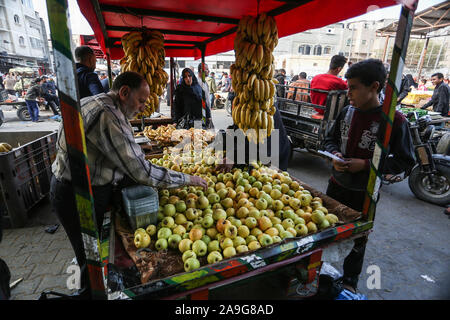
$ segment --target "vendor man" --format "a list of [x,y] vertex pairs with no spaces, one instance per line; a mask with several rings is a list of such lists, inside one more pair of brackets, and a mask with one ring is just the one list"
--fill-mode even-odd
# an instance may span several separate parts
[[[109,93],[103,93],[85,98],[80,101],[85,133],[88,164],[93,193],[97,227],[102,224],[104,214],[107,210],[113,198],[113,192],[117,186],[125,186],[124,178],[131,181],[131,183],[163,188],[175,188],[185,185],[200,186],[206,189],[208,182],[197,176],[191,176],[155,165],[147,161],[139,145],[135,143],[132,127],[129,121],[145,109],[145,103],[150,93],[149,85],[140,74],[133,72],[124,72],[116,78]],[[52,206],[68,236],[81,269],[81,287],[80,296],[87,298],[87,289],[89,285],[86,261],[81,234],[79,218],[74,197],[66,143],[62,123],[58,135],[56,159],[53,164],[50,195]]]

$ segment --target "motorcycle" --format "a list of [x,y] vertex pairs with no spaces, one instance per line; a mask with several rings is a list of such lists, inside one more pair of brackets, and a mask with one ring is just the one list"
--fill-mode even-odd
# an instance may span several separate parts
[[426,115],[419,117],[417,112],[411,112],[407,114],[410,131],[414,146],[417,163],[408,175],[406,172],[404,178],[393,181],[398,182],[404,179],[408,176],[408,184],[410,189],[417,198],[438,205],[448,205],[450,201],[450,133],[444,133],[444,135],[437,133],[430,117]]

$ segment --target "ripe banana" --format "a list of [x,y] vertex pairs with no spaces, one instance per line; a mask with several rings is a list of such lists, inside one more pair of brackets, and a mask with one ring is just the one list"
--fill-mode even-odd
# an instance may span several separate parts
[[[272,78],[274,69],[273,62],[273,50],[278,42],[278,31],[274,18],[264,13],[257,17],[245,16],[239,22],[235,39],[234,38],[235,62],[230,68],[232,76],[232,86],[236,93],[236,97],[233,101],[233,106],[232,117],[234,122],[240,129],[244,131],[250,141],[257,143],[264,143],[264,139],[272,134],[273,126],[273,115],[275,111],[274,101],[275,85]],[[258,132],[261,128],[262,132]]]

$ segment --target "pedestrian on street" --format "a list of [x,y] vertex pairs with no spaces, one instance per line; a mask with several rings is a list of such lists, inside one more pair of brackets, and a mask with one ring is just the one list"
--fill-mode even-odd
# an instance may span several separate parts
[[[345,205],[357,211],[362,211],[369,177],[370,167],[382,115],[382,107],[378,99],[378,95],[385,83],[387,73],[381,60],[369,59],[354,64],[349,68],[345,76],[348,81],[349,90],[348,95],[351,105],[344,107],[337,117],[325,139],[325,150],[338,156],[342,161],[333,160],[332,175],[329,181],[326,194]],[[398,110],[395,113],[389,149],[393,156],[387,157],[383,168],[381,168],[383,174],[397,174],[411,169],[415,163],[413,146],[406,118]],[[344,272],[343,281],[344,287],[354,293],[356,292],[358,279],[362,269],[367,237],[363,237],[355,240],[353,249],[345,259],[343,268]]]
[[[328,72],[324,74],[320,74],[315,76],[312,80],[310,85],[311,89],[316,89],[329,91],[334,90],[347,90],[347,83],[338,76],[346,64],[347,60],[344,56],[338,55],[334,55],[331,59]],[[311,102],[314,104],[322,106],[326,106],[327,96],[328,98],[328,93],[318,92],[313,90],[310,92]],[[323,117],[325,110],[323,109],[315,108],[316,113],[317,112],[316,116]]]
[[[145,155],[139,145],[135,143],[133,129],[129,122],[139,113],[145,111],[145,103],[150,94],[150,89],[144,77],[136,72],[124,72],[117,77],[112,86],[111,91],[86,98],[81,101],[81,114],[83,119],[86,141],[87,157],[94,202],[97,230],[102,225],[104,213],[108,210],[112,202],[120,193],[120,188],[132,185],[144,185],[161,188],[175,188],[186,185],[200,186],[206,189],[207,183],[204,179],[154,165],[145,159]],[[58,134],[56,158],[52,166],[53,175],[51,179],[50,196],[53,209],[67,233],[81,270],[81,288],[79,293],[80,297],[89,299],[89,281],[86,260],[80,226],[80,220],[75,200],[71,172],[69,168],[68,149],[65,138],[63,123],[61,123]]]
[[[209,78],[209,69],[207,64],[201,63],[198,66],[198,79],[199,83],[202,88],[203,91],[202,96],[204,95],[204,101],[206,105],[206,113],[209,114],[209,119],[207,116],[206,121],[206,125],[209,129],[212,123],[211,116],[211,103],[209,87],[206,80]],[[203,81],[203,73],[204,71],[205,81]]]
[[78,80],[80,99],[90,96],[96,95],[100,93],[104,93],[104,89],[97,74],[94,72],[96,67],[96,57],[93,50],[87,46],[80,46],[75,49],[76,67],[76,71]]
[[442,117],[447,117],[449,112],[450,87],[443,81],[444,77],[442,73],[436,73],[432,75],[431,80],[434,86],[435,86],[431,100],[421,107],[421,109],[426,109],[431,106],[433,106],[433,111],[440,113]]
[[286,73],[285,69],[280,69],[279,68],[278,73],[275,73],[274,78],[278,81],[279,85],[276,88],[276,93],[277,97],[285,98],[285,89],[284,85],[286,85],[285,78],[286,80]]
[[39,119],[39,107],[38,103],[36,99],[37,99],[41,102],[44,100],[41,96],[42,88],[41,90],[41,85],[43,81],[41,78],[36,78],[34,81],[32,86],[28,89],[26,94],[25,96],[25,100],[32,122],[41,122],[43,121]]
[[214,105],[215,99],[215,93],[217,92],[217,88],[215,80],[215,73],[213,72],[211,72],[209,77],[206,78],[206,83],[207,83],[210,95],[210,103],[211,109]]
[[292,99],[294,94],[295,89],[293,88],[292,87],[296,87],[298,88],[296,94],[295,100],[297,101],[310,102],[310,97],[309,92],[310,82],[307,78],[307,74],[305,72],[301,72],[298,76],[298,77],[299,78],[289,85],[292,86],[287,93],[287,99]]
[[8,94],[16,96],[16,91],[14,88],[15,85],[17,81],[16,77],[12,74],[8,72],[4,78],[3,82],[5,89],[8,93]]
[[47,105],[51,108],[55,119],[55,116],[59,116],[58,108],[60,107],[58,98],[51,82],[49,81],[47,76],[42,76],[41,79],[42,79],[41,90],[41,96],[47,101]]

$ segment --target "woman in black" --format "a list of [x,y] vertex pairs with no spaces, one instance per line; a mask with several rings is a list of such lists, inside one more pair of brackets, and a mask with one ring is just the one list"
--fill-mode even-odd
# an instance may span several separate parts
[[[210,111],[205,104],[205,95],[196,77],[191,69],[185,68],[182,72],[182,82],[177,87],[175,91],[174,108],[175,106],[175,120],[182,128],[187,129],[194,127],[194,121],[202,121],[202,127],[206,129],[206,119],[211,118]],[[203,116],[203,108],[205,108],[205,116]]]

